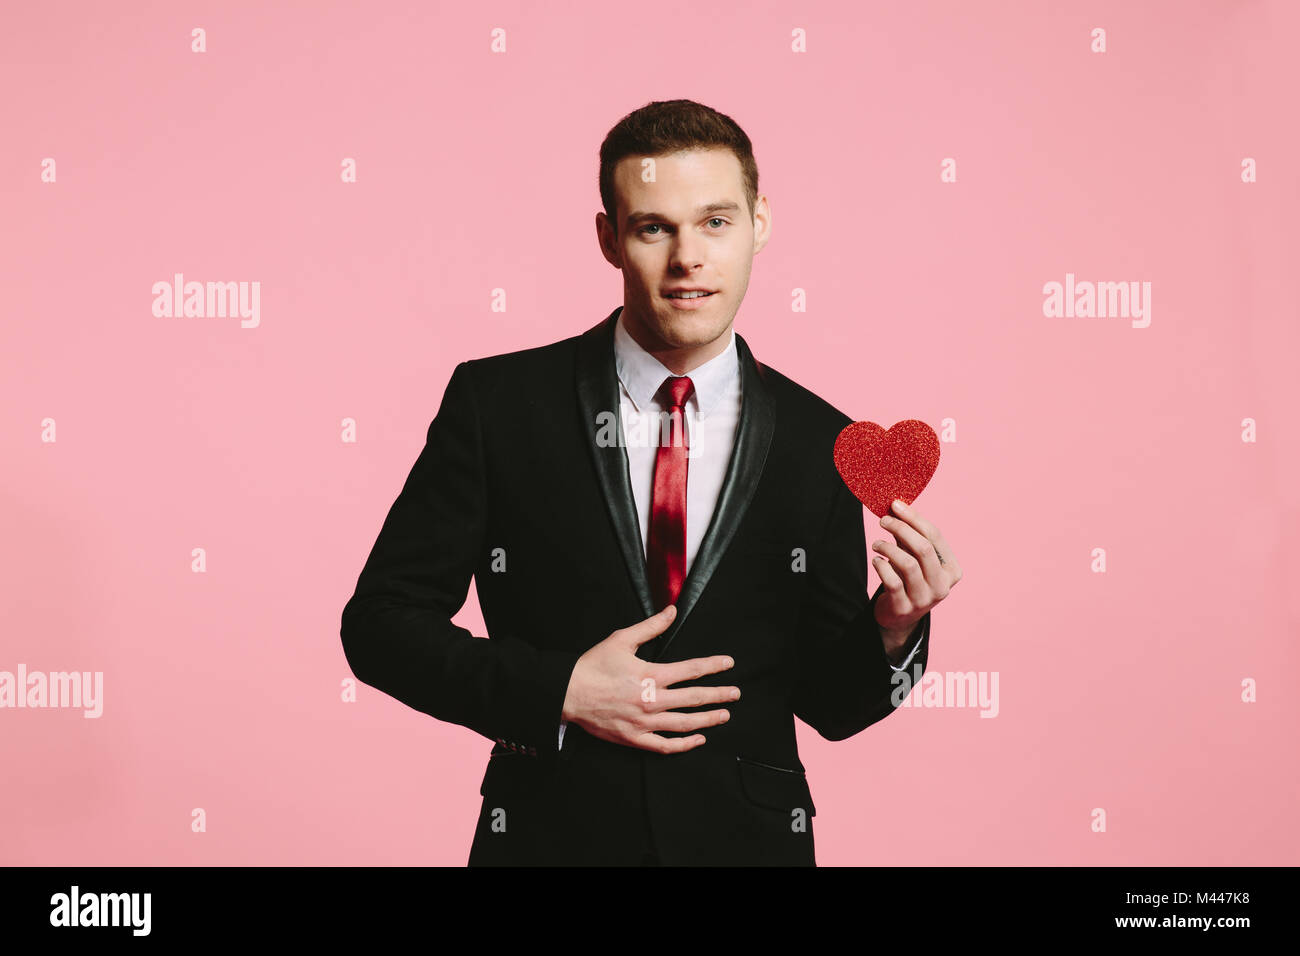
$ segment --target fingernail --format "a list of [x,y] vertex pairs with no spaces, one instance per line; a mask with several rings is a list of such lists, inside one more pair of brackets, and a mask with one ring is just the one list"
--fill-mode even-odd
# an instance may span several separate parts
[[729,657],[725,659],[724,666],[726,668],[732,668],[734,665],[734,660]]
[[900,499],[895,499],[893,503],[894,510],[900,515],[906,513],[906,506]]

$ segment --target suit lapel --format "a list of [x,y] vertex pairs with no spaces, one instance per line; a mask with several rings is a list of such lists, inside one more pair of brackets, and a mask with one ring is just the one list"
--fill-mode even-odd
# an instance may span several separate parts
[[[622,445],[620,389],[614,362],[613,333],[620,307],[604,320],[587,331],[579,340],[576,375],[583,434],[592,455],[599,484],[636,594],[646,618],[655,613],[644,560],[644,548],[630,480],[626,452]],[[608,424],[611,411],[613,415],[613,429]],[[614,443],[601,442],[612,435]]]
[[[585,434],[592,453],[598,479],[637,596],[646,618],[660,610],[654,607],[645,562],[645,552],[629,476],[628,459],[622,440],[620,389],[614,364],[613,331],[621,306],[581,337],[577,362],[577,390]],[[765,465],[775,427],[775,402],[759,368],[742,336],[735,335],[740,368],[742,401],[738,430],[727,471],[711,522],[684,582],[677,603],[677,616],[667,632],[641,648],[651,660],[661,659],[698,600],[745,515]],[[600,427],[610,419],[597,416],[613,411],[615,442],[602,444],[597,438],[611,429]]]

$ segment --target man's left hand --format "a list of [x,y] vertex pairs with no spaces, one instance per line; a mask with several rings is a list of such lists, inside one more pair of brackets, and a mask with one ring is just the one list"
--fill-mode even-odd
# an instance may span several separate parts
[[871,560],[880,577],[884,591],[875,601],[874,616],[881,629],[887,656],[892,658],[906,643],[916,623],[945,597],[962,576],[960,565],[938,528],[900,500],[894,500],[892,514],[881,517],[880,526],[895,536],[897,543],[881,540],[874,541],[871,548],[879,553]]

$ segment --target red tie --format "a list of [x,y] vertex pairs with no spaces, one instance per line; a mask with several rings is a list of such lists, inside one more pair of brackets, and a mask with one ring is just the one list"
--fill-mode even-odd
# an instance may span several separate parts
[[693,391],[693,384],[688,376],[666,378],[671,437],[665,445],[663,438],[663,428],[657,429],[659,444],[656,458],[647,552],[648,573],[657,611],[676,601],[686,574],[687,441],[684,405]]

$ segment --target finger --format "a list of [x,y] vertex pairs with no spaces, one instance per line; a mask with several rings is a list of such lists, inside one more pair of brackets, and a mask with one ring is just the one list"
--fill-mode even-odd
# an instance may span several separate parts
[[946,573],[949,585],[954,584],[961,579],[962,574],[960,566],[953,551],[937,526],[925,519],[911,506],[897,500],[893,507],[893,514],[901,518],[922,533],[933,544],[939,560]]
[[699,734],[689,737],[666,738],[653,733],[645,733],[627,742],[631,746],[664,754],[679,753],[691,750],[705,743],[705,737]]
[[651,672],[651,676],[659,687],[667,687],[680,682],[697,678],[726,670],[734,666],[734,660],[728,655],[718,655],[712,657],[691,659],[656,665]]
[[652,712],[702,706],[713,704],[733,702],[741,697],[739,687],[731,686],[718,687],[710,686],[698,686],[696,687],[664,690],[656,694],[656,699],[647,711]]
[[710,711],[691,713],[684,713],[669,711],[644,717],[640,725],[646,729],[657,733],[668,732],[689,732],[723,724],[730,720],[730,712],[724,708]]
[[932,592],[946,590],[948,582],[946,574],[940,562],[933,542],[919,531],[901,519],[888,515],[882,518],[880,524],[887,531],[895,535],[898,540],[898,545],[909,553],[917,560],[924,578]]
[[623,635],[627,637],[632,647],[638,647],[664,632],[671,624],[675,618],[676,610],[675,605],[670,604],[656,614],[621,631]]
[[[929,603],[929,597],[926,584],[919,565],[914,557],[891,542],[883,541],[875,541],[872,547],[883,555],[883,563],[899,583],[907,602],[913,607]],[[872,560],[881,576],[882,584],[888,585],[882,567],[882,561],[879,557]],[[900,587],[889,587],[890,591],[897,593]]]
[[[873,565],[881,579],[882,587],[893,594],[903,593],[902,602],[905,606],[910,603],[906,595],[905,585],[902,580],[892,567],[887,559],[881,556],[876,556],[873,560]],[[911,608],[909,607],[903,614],[910,612]]]

